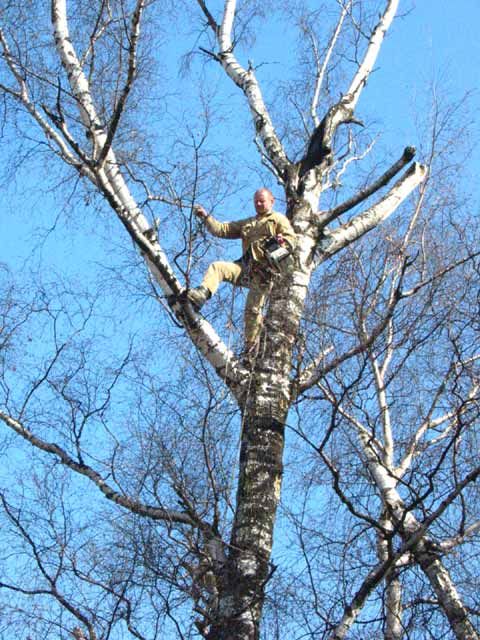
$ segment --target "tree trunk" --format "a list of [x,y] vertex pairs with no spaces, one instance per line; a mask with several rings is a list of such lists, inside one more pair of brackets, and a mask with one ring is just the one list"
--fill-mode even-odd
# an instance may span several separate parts
[[429,548],[428,541],[421,541],[417,547],[413,552],[414,557],[428,578],[432,588],[450,624],[452,630],[458,640],[479,640],[479,635],[469,620],[467,611],[460,598],[456,588],[450,577],[449,573],[435,552]]
[[[395,564],[385,577],[385,586],[384,605],[385,627],[384,636],[385,640],[399,640],[403,637],[402,614],[402,587],[399,577],[399,573]],[[381,530],[378,534],[377,554],[380,562],[387,562],[393,551],[390,546],[389,537],[385,536]],[[384,512],[380,521],[383,529],[391,533],[393,530],[393,523]]]
[[[427,577],[434,592],[455,636],[459,640],[479,640],[479,635],[469,620],[467,611],[448,571],[431,541],[425,535],[412,549],[413,557]],[[407,511],[395,488],[392,487],[383,492],[384,500],[394,523],[398,528],[399,534],[406,543],[419,531],[420,525],[411,512]],[[390,478],[387,482],[391,482]]]
[[402,615],[402,591],[401,584],[398,573],[395,571],[386,576],[385,607],[385,640],[401,640],[403,636]]
[[208,636],[209,640],[256,640],[259,636],[259,623],[263,606],[265,586],[271,573],[270,558],[273,540],[273,529],[280,492],[284,438],[284,423],[273,417],[247,417],[244,426],[240,458],[240,473],[236,515],[231,537],[230,551],[224,572],[219,602],[218,619],[213,625]]
[[307,280],[309,273],[298,272],[275,282],[270,297],[259,353],[250,377],[246,382],[243,403],[242,439],[236,509],[228,557],[221,580],[217,618],[212,625],[207,636],[208,640],[258,640],[259,626],[264,600],[265,588],[273,569],[270,559],[273,542],[273,531],[280,494],[282,476],[285,424],[290,403],[290,371],[293,346],[303,308],[306,287],[295,284]]

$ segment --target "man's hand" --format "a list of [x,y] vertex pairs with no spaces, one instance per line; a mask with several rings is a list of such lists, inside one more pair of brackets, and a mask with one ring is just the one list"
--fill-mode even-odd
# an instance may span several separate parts
[[194,215],[202,220],[205,220],[209,215],[207,211],[205,210],[203,206],[199,205],[194,205],[193,210]]

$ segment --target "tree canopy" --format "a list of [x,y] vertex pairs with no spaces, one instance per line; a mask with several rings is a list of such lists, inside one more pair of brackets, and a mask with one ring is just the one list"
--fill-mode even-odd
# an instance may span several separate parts
[[[48,7],[33,0],[6,0],[0,10],[0,81],[6,238],[24,239],[13,264],[7,247],[0,271],[1,570],[0,587],[0,637],[102,639],[205,638],[215,640],[384,638],[478,639],[479,635],[478,543],[479,279],[478,194],[468,181],[479,135],[468,93],[449,95],[445,85],[422,77],[416,109],[408,110],[399,85],[414,76],[410,42],[397,41],[403,25],[415,25],[416,10],[395,0],[262,1],[51,0]],[[223,221],[253,216],[252,194],[265,185],[294,228],[298,242],[291,268],[272,282],[263,312],[263,328],[256,358],[243,360],[242,315],[245,297],[241,288],[223,288],[199,314],[185,296],[214,258],[239,258],[240,246],[211,237],[193,213],[197,203]],[[384,69],[381,57],[393,41],[388,60],[405,76]]]

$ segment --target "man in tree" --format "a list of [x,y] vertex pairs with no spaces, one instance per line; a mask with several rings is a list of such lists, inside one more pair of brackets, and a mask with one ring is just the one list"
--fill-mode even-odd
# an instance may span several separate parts
[[249,287],[245,310],[245,349],[247,353],[254,350],[262,327],[262,310],[265,300],[274,281],[275,271],[271,265],[271,253],[266,244],[270,242],[285,249],[284,256],[292,252],[296,243],[295,233],[288,219],[283,215],[273,211],[274,196],[267,188],[261,188],[255,192],[253,200],[256,216],[241,220],[224,223],[218,221],[201,206],[197,206],[194,210],[195,214],[204,221],[210,233],[217,237],[231,239],[242,239],[242,257],[234,262],[216,261],[209,266],[200,286],[188,291],[186,296],[198,311],[215,292],[222,281],[227,281],[234,285]]

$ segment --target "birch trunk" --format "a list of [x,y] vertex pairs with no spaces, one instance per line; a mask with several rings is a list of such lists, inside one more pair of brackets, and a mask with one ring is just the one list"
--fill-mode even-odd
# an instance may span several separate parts
[[274,525],[280,496],[283,466],[285,424],[291,400],[290,387],[290,371],[293,346],[301,317],[310,273],[308,269],[299,269],[287,279],[278,281],[271,294],[265,321],[265,328],[259,355],[245,389],[242,405],[242,436],[236,508],[230,543],[230,551],[221,581],[217,618],[206,637],[210,640],[257,640],[267,584],[272,571],[271,558]]
[[[239,401],[242,417],[242,437],[236,507],[227,557],[216,568],[216,599],[207,616],[208,624],[200,632],[210,640],[258,640],[266,589],[272,570],[271,558],[274,526],[281,488],[286,419],[292,399],[290,378],[292,354],[312,269],[356,241],[389,217],[401,203],[426,178],[426,168],[414,163],[385,195],[363,212],[330,230],[327,225],[379,190],[413,157],[411,152],[358,197],[329,212],[316,213],[320,193],[327,183],[334,157],[334,137],[339,126],[352,122],[356,105],[375,64],[380,47],[398,8],[398,0],[385,0],[385,6],[349,88],[321,119],[317,116],[318,90],[312,101],[312,117],[315,127],[304,158],[296,164],[289,160],[277,133],[253,69],[241,65],[235,55],[235,40],[232,36],[236,10],[236,0],[226,0],[221,24],[217,25],[202,0],[198,0],[218,41],[218,60],[227,74],[245,95],[257,136],[277,178],[296,207],[290,214],[299,238],[298,262],[295,272],[276,284],[270,296],[260,354],[246,379],[240,367],[232,366],[232,356],[208,323],[196,315],[182,320],[191,339],[234,391]],[[81,121],[93,145],[91,158],[76,158],[62,137],[41,118],[28,97],[26,83],[9,52],[4,36],[0,33],[4,56],[19,86],[15,95],[59,148],[63,159],[89,178],[109,202],[139,248],[151,272],[168,298],[178,298],[182,288],[145,216],[132,194],[112,146],[115,128],[108,133],[100,119],[90,91],[89,81],[75,52],[68,30],[66,0],[52,0],[53,29],[57,50],[78,106]],[[480,638],[468,619],[466,610],[435,547],[421,529],[420,524],[406,508],[392,480],[393,456],[387,456],[381,465],[370,441],[363,444],[391,521],[407,546],[411,543],[412,556],[427,576],[456,637],[462,640],[472,640]],[[372,589],[385,577],[386,583],[386,639],[397,640],[401,637],[401,593],[399,581],[394,569],[385,576],[380,570],[365,579],[365,589],[361,590],[332,637],[344,639]],[[194,524],[185,514],[161,509],[146,509],[113,493],[94,471],[68,458],[61,449],[37,439],[6,415],[3,421],[35,446],[58,457],[73,470],[90,478],[111,499],[131,510],[154,519],[169,519],[184,524]],[[307,377],[313,385],[320,375],[313,369]],[[131,37],[139,37],[139,21]],[[145,4],[138,1],[137,9],[140,14]],[[381,559],[386,560],[389,552],[385,550]],[[321,86],[322,70],[316,88]],[[174,309],[180,303],[170,302]]]
[[385,640],[400,640],[403,636],[402,618],[401,585],[398,573],[394,572],[390,575],[386,577],[385,610]]
[[[444,613],[457,640],[478,640],[479,636],[469,619],[467,610],[455,586],[434,545],[426,536],[422,536],[412,548],[412,556],[426,575]],[[420,525],[412,513],[406,510],[403,502],[392,484],[392,479],[385,474],[385,469],[375,461],[376,469],[370,466],[379,481],[384,484],[383,498],[392,520],[404,542],[409,543],[416,535],[420,535]]]
[[413,552],[414,558],[427,576],[431,585],[448,620],[457,640],[478,640],[480,636],[469,620],[468,613],[460,598],[457,590],[447,570],[439,558],[438,554],[424,541]]
[[263,608],[265,587],[270,574],[270,561],[273,539],[273,530],[280,491],[282,472],[282,458],[284,442],[284,414],[277,417],[246,415],[240,457],[240,474],[238,490],[236,515],[230,542],[230,552],[223,575],[217,619],[207,636],[209,640],[256,640],[259,636],[259,624]]
[[[384,640],[401,640],[403,635],[402,618],[402,590],[398,572],[395,566],[385,575],[385,592],[384,605],[385,625]],[[381,562],[386,562],[392,552],[389,541],[383,533],[379,531],[379,535],[377,554]],[[390,519],[385,517],[380,521],[386,531],[393,532],[393,526]]]

